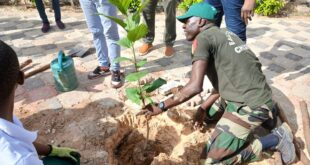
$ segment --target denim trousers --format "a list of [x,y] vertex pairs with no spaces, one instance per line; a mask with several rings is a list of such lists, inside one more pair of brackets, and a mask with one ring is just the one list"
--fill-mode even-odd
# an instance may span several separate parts
[[[176,38],[176,12],[177,0],[163,0],[163,3],[165,15],[165,24],[164,41],[167,47],[168,46],[173,46],[174,42]],[[148,4],[146,6],[143,11],[143,15],[146,25],[147,23],[148,28],[148,32],[146,36],[143,40],[146,43],[150,44],[154,41],[155,33],[155,16],[156,8],[158,1],[159,0],[150,0]]]
[[246,42],[246,26],[242,19],[241,18],[241,9],[244,3],[244,0],[205,0],[205,2],[207,2],[213,6],[218,10],[218,14],[216,15],[215,24],[219,27],[220,27],[222,20],[223,15],[225,15],[225,19],[226,25],[228,30],[231,31],[237,35],[241,39]]
[[[44,3],[43,5],[43,0],[35,0],[36,6],[37,9],[41,18],[43,23],[49,23],[45,10]],[[52,0],[52,6],[54,11],[55,17],[55,21],[57,21],[61,20],[61,15],[59,3],[59,0]]]
[[116,71],[120,69],[119,63],[113,63],[114,59],[120,56],[120,47],[117,43],[119,36],[117,24],[111,20],[101,15],[96,14],[99,13],[110,16],[116,16],[117,12],[116,8],[106,0],[80,0],[80,4],[86,19],[87,26],[93,36],[93,42],[96,49],[97,56],[99,64],[99,66],[104,66],[108,67],[110,65],[110,70]]

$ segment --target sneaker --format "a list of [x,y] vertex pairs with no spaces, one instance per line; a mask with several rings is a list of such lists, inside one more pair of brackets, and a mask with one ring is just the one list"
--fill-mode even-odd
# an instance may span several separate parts
[[56,21],[56,23],[59,29],[65,29],[65,27],[64,23],[60,20]]
[[103,66],[99,66],[97,67],[96,67],[94,71],[88,74],[88,79],[93,79],[108,75],[110,74],[110,72],[109,67]]
[[166,46],[164,53],[166,57],[170,57],[173,56],[174,52],[174,50],[172,46]]
[[112,71],[111,82],[112,87],[114,88],[118,88],[122,86],[121,75],[120,71]]
[[144,55],[148,53],[148,51],[149,53],[153,46],[152,44],[148,44],[146,43],[142,45],[139,49],[139,53],[141,53],[141,55]]
[[293,142],[293,135],[291,130],[287,123],[283,123],[281,126],[272,130],[272,133],[278,137],[279,138],[279,142],[277,146],[276,145],[276,150],[278,150],[281,154],[282,159],[285,164],[290,164],[294,162],[296,158],[295,148]]
[[43,33],[47,33],[48,32],[50,28],[50,24],[48,23],[43,23],[41,30]]

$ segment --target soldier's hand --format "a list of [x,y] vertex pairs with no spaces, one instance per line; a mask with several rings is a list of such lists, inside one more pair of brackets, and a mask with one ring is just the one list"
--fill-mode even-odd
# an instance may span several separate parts
[[245,0],[243,5],[241,9],[241,19],[245,22],[246,26],[248,24],[248,20],[250,20],[251,22],[253,15],[254,17],[254,9],[256,1],[254,0]]
[[204,120],[206,116],[206,111],[200,107],[199,107],[196,112],[194,116],[194,129],[197,130],[201,128],[203,126]]
[[137,116],[141,115],[145,115],[148,119],[152,116],[158,115],[158,114],[162,113],[162,111],[157,105],[157,104],[154,105],[153,103],[152,105],[148,105],[144,108],[146,109],[141,110],[138,114],[137,112]]

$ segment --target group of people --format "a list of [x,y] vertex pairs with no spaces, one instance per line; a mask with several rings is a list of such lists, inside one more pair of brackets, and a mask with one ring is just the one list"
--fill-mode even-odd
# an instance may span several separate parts
[[[182,23],[187,41],[192,41],[192,72],[190,80],[180,91],[164,101],[147,106],[139,113],[148,117],[154,116],[167,111],[174,106],[178,105],[190,99],[201,92],[205,75],[209,78],[214,88],[207,100],[202,103],[195,113],[194,120],[194,129],[200,129],[204,123],[217,122],[215,129],[202,151],[200,159],[200,164],[239,164],[259,160],[263,151],[270,150],[278,150],[281,154],[283,163],[291,164],[296,158],[292,132],[286,122],[276,128],[277,111],[274,107],[274,103],[272,99],[272,92],[261,69],[261,64],[255,55],[246,44],[245,30],[247,21],[251,19],[254,0],[236,0],[232,1],[220,0],[208,0],[209,2],[203,2],[192,5],[186,13],[176,18]],[[16,87],[24,82],[24,74],[20,71],[17,56],[11,47],[1,41],[0,46],[0,94],[0,164],[29,164],[34,165],[43,163],[37,155],[45,155],[43,162],[52,161],[58,157],[65,157],[77,163],[80,155],[74,149],[41,144],[36,142],[36,133],[25,130],[19,120],[13,115],[14,103],[14,95]],[[119,38],[116,24],[110,20],[93,13],[101,13],[112,16],[116,16],[116,8],[106,0],[93,1],[87,0],[79,0],[85,15],[88,26],[94,37],[94,43],[98,54],[99,66],[89,75],[90,79],[104,75],[112,71],[112,83],[113,87],[119,87],[119,64],[109,63],[112,59],[120,55],[120,49],[116,42]],[[167,57],[174,53],[173,44],[176,37],[175,33],[175,14],[176,0],[166,0],[165,10],[166,16],[171,14],[174,18],[166,17],[166,25],[165,40],[166,48],[164,52]],[[146,53],[151,50],[155,32],[154,23],[156,0],[152,0],[143,12],[146,19],[149,31],[140,50],[141,53]],[[268,135],[252,140],[250,136],[253,130],[261,125],[272,132]],[[219,28],[223,13],[226,14],[226,22],[228,30]],[[243,26],[237,26],[236,22],[243,24]]]

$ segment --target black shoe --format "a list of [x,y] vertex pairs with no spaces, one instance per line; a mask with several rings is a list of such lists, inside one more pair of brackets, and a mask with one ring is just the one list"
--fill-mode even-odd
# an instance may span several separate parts
[[110,74],[110,72],[109,67],[103,66],[102,67],[98,66],[99,67],[96,67],[94,71],[89,73],[88,75],[88,79],[93,79],[108,75]]
[[65,29],[65,27],[64,23],[60,20],[58,20],[57,22],[56,20],[56,25],[57,25],[59,29]]
[[121,75],[120,71],[112,71],[111,82],[111,86],[114,88],[118,88],[122,86]]
[[50,28],[50,24],[48,23],[43,23],[41,30],[43,33],[47,33],[48,32]]

